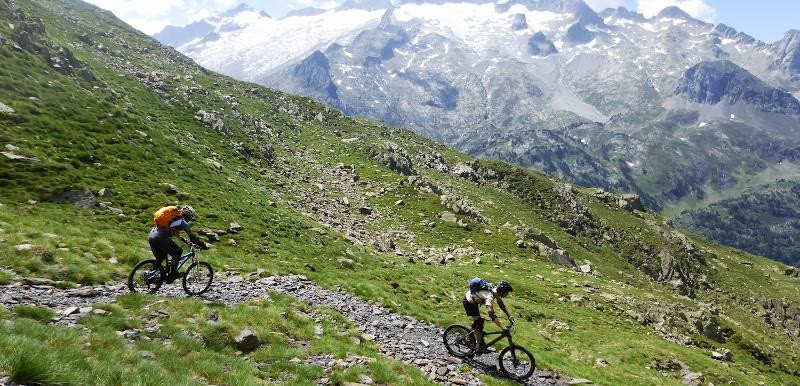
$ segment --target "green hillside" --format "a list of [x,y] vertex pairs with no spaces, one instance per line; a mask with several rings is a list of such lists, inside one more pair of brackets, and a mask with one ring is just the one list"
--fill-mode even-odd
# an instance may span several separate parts
[[[442,326],[465,321],[461,301],[469,277],[511,281],[515,289],[507,303],[520,322],[515,339],[535,352],[539,366],[604,385],[677,385],[702,378],[702,385],[800,385],[800,280],[783,265],[674,230],[656,213],[638,210],[637,199],[574,186],[500,162],[477,160],[406,131],[346,116],[309,99],[292,96],[211,73],[95,7],[73,0],[2,0],[0,8],[0,144],[0,280],[0,284],[14,284],[27,277],[50,278],[63,287],[122,282],[133,264],[151,256],[146,239],[154,211],[165,204],[188,203],[200,213],[195,228],[214,245],[205,255],[222,277],[298,273],[327,288],[340,288],[404,314]],[[229,332],[258,319],[264,331],[300,331],[275,338],[274,344],[240,358],[229,342],[211,342],[201,347],[178,341],[170,349],[142,341],[134,348],[115,338],[115,323],[142,323],[143,305],[159,301],[154,296],[131,296],[108,308],[115,321],[85,320],[86,330],[53,326],[46,311],[28,308],[0,309],[0,374],[27,374],[31,384],[127,384],[134,374],[146,373],[147,384],[260,384],[265,378],[293,384],[316,384],[320,369],[287,362],[293,357],[322,353],[378,356],[376,347],[344,338],[285,353],[289,340],[306,338],[311,322],[301,317],[281,322],[274,315],[307,306],[286,299],[217,311],[230,319]],[[379,364],[336,375],[334,382],[356,381],[362,372],[385,384],[428,384],[420,370],[382,358]],[[180,325],[190,313],[207,314],[210,306],[194,300],[170,299],[164,305]],[[171,360],[144,362],[130,351],[148,350]],[[78,359],[81,344],[92,341],[91,359]],[[731,351],[733,360],[713,360],[711,351]],[[20,359],[45,350],[50,350],[33,364]],[[213,336],[212,326],[203,326],[198,333]],[[488,377],[487,385],[509,383]],[[80,196],[83,208],[69,203]]]

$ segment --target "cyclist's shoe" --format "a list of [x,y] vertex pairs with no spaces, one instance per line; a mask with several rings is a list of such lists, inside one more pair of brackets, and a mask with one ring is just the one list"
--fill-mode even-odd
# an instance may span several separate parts
[[489,346],[479,345],[475,352],[475,355],[479,355],[488,354],[496,352],[496,349],[491,346]]

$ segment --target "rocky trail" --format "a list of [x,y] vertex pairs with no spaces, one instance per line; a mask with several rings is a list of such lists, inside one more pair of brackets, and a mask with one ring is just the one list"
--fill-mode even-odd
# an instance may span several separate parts
[[[215,282],[211,289],[202,299],[229,305],[241,303],[253,298],[267,296],[269,291],[284,293],[315,306],[325,306],[337,310],[357,325],[362,332],[362,339],[375,341],[384,355],[418,367],[431,379],[443,385],[483,385],[477,376],[482,373],[502,377],[497,369],[497,352],[465,360],[470,367],[468,371],[458,370],[463,361],[448,354],[442,342],[442,329],[393,312],[387,308],[369,303],[351,294],[321,288],[302,276],[270,276],[253,282],[229,280]],[[29,280],[25,282],[0,287],[0,304],[10,309],[23,304],[43,306],[53,309],[59,317],[55,323],[70,327],[79,327],[78,318],[93,311],[91,305],[101,303],[113,303],[118,296],[129,292],[124,285],[87,287],[77,289],[61,290],[44,281]],[[538,370],[524,385],[541,386],[575,384],[583,380],[572,380],[564,378],[554,372]],[[159,295],[179,297],[186,296],[179,285],[167,285],[160,290]],[[325,367],[331,367],[336,364],[336,359],[325,356],[308,358],[309,362]],[[126,338],[135,338],[136,331],[125,331]],[[0,385],[14,385],[7,380],[0,377]],[[322,378],[320,385],[328,385],[327,380]],[[355,356],[344,360],[359,360]]]

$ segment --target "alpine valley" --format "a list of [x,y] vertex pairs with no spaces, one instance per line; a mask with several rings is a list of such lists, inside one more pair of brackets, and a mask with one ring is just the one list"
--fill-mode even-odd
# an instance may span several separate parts
[[[723,24],[714,25],[693,18],[680,9],[672,6],[649,18],[621,7],[596,13],[581,0],[403,0],[398,3],[350,0],[333,10],[303,9],[277,19],[246,6],[182,27],[170,26],[154,36],[210,70],[316,99],[351,116],[362,116],[405,128],[478,157],[497,159],[536,169],[587,186],[639,194],[647,206],[679,219],[682,226],[718,241],[793,264],[800,262],[800,257],[790,246],[800,240],[797,221],[787,209],[800,207],[797,196],[780,194],[787,184],[796,186],[800,171],[800,31],[791,30],[779,41],[766,44]],[[734,227],[746,236],[746,242],[721,233]],[[752,190],[776,194],[751,195]],[[754,205],[731,207],[736,202]]]

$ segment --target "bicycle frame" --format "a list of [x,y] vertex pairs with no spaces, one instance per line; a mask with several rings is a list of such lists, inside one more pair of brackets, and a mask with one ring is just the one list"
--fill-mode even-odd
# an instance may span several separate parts
[[506,333],[502,331],[498,331],[494,332],[485,332],[483,333],[484,339],[485,341],[485,337],[493,335],[501,335],[487,343],[485,343],[485,346],[489,347],[500,341],[504,338],[507,337],[509,342],[509,346],[513,346],[513,341],[510,332]]
[[190,251],[185,254],[181,256],[178,264],[176,268],[176,271],[180,270],[185,263],[191,259],[194,259],[196,256],[196,252],[193,244],[189,243],[187,240],[182,237],[179,238],[190,247]]

